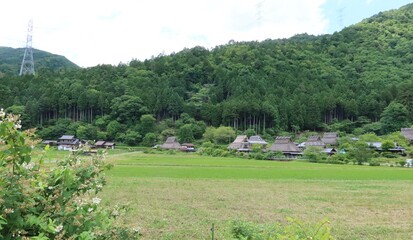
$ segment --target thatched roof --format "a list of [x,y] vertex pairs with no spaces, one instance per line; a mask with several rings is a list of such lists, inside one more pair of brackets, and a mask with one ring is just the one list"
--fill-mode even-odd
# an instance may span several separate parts
[[333,145],[337,145],[337,143],[338,133],[334,132],[326,132],[325,134],[324,132],[323,138],[320,140],[322,141],[326,144]]
[[262,136],[257,135],[255,136],[251,136],[248,140],[249,143],[252,144],[256,144],[267,145],[268,143],[264,140],[260,137]]
[[239,150],[245,150],[249,149],[250,145],[248,141],[248,137],[245,135],[238,135],[235,140],[228,146],[228,149]]
[[176,137],[168,137],[165,142],[165,143],[161,145],[161,148],[166,149],[179,149],[181,146],[179,142],[177,141]]
[[308,137],[308,139],[306,143],[305,141],[305,147],[313,146],[316,147],[320,147],[325,148],[326,146],[326,145],[322,140],[321,142],[321,137],[319,136],[312,136]]
[[401,128],[401,133],[404,137],[410,141],[413,141],[413,128]]
[[313,135],[315,136],[309,136],[307,140],[307,142],[316,142],[321,141],[321,137],[317,135]]
[[272,145],[269,150],[272,151],[276,152],[291,153],[299,153],[302,151],[291,141],[291,137],[279,136],[277,136],[275,141]]

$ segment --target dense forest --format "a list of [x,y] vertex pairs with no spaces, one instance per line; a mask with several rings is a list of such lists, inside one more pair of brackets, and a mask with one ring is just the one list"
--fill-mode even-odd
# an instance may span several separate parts
[[333,34],[317,36],[302,34],[286,39],[267,40],[260,42],[240,42],[232,41],[212,49],[206,49],[200,46],[167,55],[160,55],[144,61],[136,60],[116,66],[104,65],[88,68],[68,68],[64,71],[60,68],[40,68],[35,75],[19,77],[14,74],[15,70],[3,72],[0,76],[0,106],[11,112],[22,114],[25,127],[38,127],[41,137],[54,138],[64,133],[72,133],[93,139],[100,138],[123,140],[135,136],[138,142],[148,133],[160,133],[170,135],[180,131],[189,131],[195,139],[201,137],[207,126],[229,126],[239,131],[252,130],[258,133],[273,136],[281,131],[299,132],[304,130],[319,131],[331,130],[385,133],[409,126],[413,121],[413,11],[413,3],[399,9],[380,13]]
[[[47,69],[51,69],[58,70],[72,68],[79,68],[78,66],[64,57],[59,55],[53,54],[43,51],[37,49],[33,49],[34,61],[35,66],[36,70]],[[20,67],[23,57],[26,48],[18,48],[16,49],[8,47],[0,47],[0,74],[6,74],[15,75],[20,72]]]

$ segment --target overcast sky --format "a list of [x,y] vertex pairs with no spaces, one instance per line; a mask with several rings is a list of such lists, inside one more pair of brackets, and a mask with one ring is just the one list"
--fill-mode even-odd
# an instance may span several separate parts
[[143,60],[162,53],[167,54],[200,45],[209,48],[227,43],[231,40],[240,41],[248,41],[281,38],[287,38],[300,33],[318,35],[338,31],[344,27],[356,23],[381,11],[398,8],[413,1],[413,0],[174,0],[64,0],[12,0],[1,3],[0,26],[0,45],[14,48],[25,47],[28,21],[33,18],[33,48],[63,55],[81,67],[87,67],[102,64],[112,64],[127,63],[133,59]]

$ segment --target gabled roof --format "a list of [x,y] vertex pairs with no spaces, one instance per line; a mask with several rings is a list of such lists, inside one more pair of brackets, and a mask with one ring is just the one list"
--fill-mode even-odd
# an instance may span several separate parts
[[317,135],[313,136],[309,136],[307,142],[314,142],[321,141],[321,137]]
[[281,144],[285,144],[292,143],[291,138],[292,137],[286,136],[277,136],[275,142],[276,143]]
[[325,148],[326,144],[325,143],[321,141],[321,137],[319,136],[312,136],[308,137],[307,143],[306,141],[305,144],[306,147],[311,146],[320,147]]
[[168,137],[165,142],[165,143],[161,145],[161,148],[168,149],[179,149],[181,146],[179,142],[177,141],[176,137]]
[[267,145],[268,143],[264,140],[260,137],[262,136],[256,135],[255,136],[251,136],[248,140],[249,143],[252,144],[258,144]]
[[97,143],[96,141],[94,145],[97,146],[103,146],[105,143],[105,141],[97,141]]
[[321,151],[321,152],[329,154],[336,153],[337,153],[337,150],[334,148],[326,148]]
[[278,136],[275,141],[270,148],[270,151],[288,153],[299,153],[301,152],[299,148],[291,141],[291,137],[282,136]]
[[58,139],[61,140],[73,140],[74,138],[74,136],[72,135],[63,135],[63,136]]
[[41,143],[45,145],[49,145],[52,146],[53,145],[57,145],[58,143],[58,141],[54,140],[45,140]]
[[248,145],[248,139],[247,135],[238,135],[235,140],[228,146],[228,149],[232,149],[236,150],[240,149],[245,148],[245,145]]
[[411,141],[413,140],[413,128],[401,128],[401,134],[406,138]]
[[166,143],[173,143],[177,142],[177,141],[176,137],[168,137],[165,142]]
[[338,133],[336,132],[326,132],[323,134],[323,138],[337,138],[338,137]]
[[324,143],[332,145],[337,145],[338,132],[337,134],[337,132],[328,132],[324,133],[324,134],[322,139],[321,139]]

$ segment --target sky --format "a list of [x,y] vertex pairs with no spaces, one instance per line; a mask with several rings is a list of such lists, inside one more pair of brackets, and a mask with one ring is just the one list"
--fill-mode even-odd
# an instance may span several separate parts
[[240,41],[259,41],[267,39],[288,38],[297,34],[306,33],[314,35],[329,34],[333,33],[382,11],[396,9],[413,1],[413,0],[174,0],[35,0],[18,0],[4,1],[0,6],[0,46],[18,48],[25,47],[29,20],[33,19],[32,47],[38,49],[64,56],[81,67],[89,67],[101,64],[112,64],[127,63],[133,59],[143,60],[163,54],[168,54],[197,46],[202,46],[208,49],[227,43],[231,40]]

